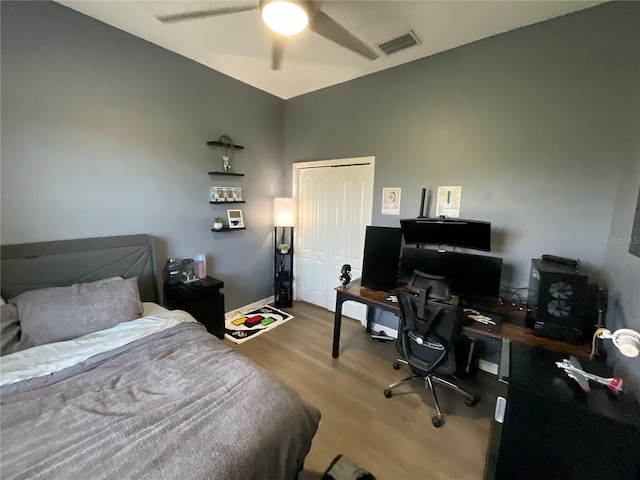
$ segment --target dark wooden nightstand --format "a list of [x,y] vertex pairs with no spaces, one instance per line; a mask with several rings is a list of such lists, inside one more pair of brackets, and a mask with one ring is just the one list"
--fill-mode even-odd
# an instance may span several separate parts
[[209,332],[222,339],[225,332],[225,323],[224,296],[220,291],[224,286],[223,281],[208,276],[204,279],[193,283],[164,284],[164,302],[166,308],[183,310],[189,313],[197,320],[204,325]]

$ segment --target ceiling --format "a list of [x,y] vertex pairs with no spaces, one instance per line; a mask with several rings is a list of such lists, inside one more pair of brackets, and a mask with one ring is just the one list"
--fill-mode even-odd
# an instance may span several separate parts
[[487,37],[603,3],[602,1],[558,0],[431,1],[371,0],[347,1],[330,0],[322,2],[321,10],[372,47],[404,34],[412,30],[420,40],[420,44],[387,56],[382,51],[376,60],[369,60],[308,30],[288,39],[281,70],[271,70],[271,38],[258,10],[168,24],[159,22],[156,16],[218,8],[233,5],[258,5],[258,0],[157,1],[111,0],[95,1],[57,0],[63,5],[200,63],[250,85],[284,99],[290,98],[428,56]]

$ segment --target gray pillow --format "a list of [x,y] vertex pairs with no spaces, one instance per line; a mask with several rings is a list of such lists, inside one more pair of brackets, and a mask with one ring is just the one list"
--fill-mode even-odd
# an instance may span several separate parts
[[56,287],[25,292],[12,299],[11,303],[16,303],[22,334],[28,338],[29,346],[33,346],[67,340],[112,327],[120,323],[141,317],[143,310],[136,277],[128,279],[114,277],[90,283],[77,284],[67,287]]

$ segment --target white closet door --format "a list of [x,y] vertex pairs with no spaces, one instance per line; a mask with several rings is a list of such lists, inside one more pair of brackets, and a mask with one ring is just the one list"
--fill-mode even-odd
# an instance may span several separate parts
[[298,238],[298,279],[297,298],[321,306],[326,307],[328,274],[327,263],[327,244],[328,232],[333,228],[327,223],[332,217],[328,214],[331,208],[328,204],[331,199],[329,193],[331,168],[320,168],[316,169],[306,169],[300,173],[297,202],[298,222],[297,234]]
[[[342,166],[301,168],[299,172],[297,193],[298,213],[298,250],[297,298],[323,307],[335,311],[335,287],[339,285],[339,278],[342,265],[346,263],[351,265],[353,279],[361,277],[365,230],[371,221],[373,185],[373,163],[364,162]],[[362,305],[348,301],[344,306],[343,313],[364,322],[366,310]]]

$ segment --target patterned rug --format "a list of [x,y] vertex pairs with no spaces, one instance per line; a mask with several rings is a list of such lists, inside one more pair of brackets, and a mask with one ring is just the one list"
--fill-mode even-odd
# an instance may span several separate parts
[[237,314],[232,318],[225,320],[225,338],[235,343],[239,344],[249,340],[286,322],[295,317],[272,306],[265,306],[259,308]]

